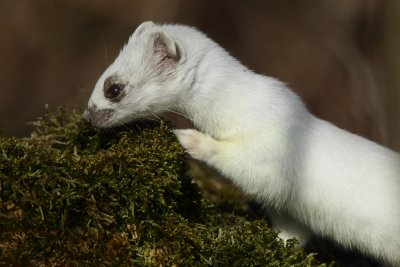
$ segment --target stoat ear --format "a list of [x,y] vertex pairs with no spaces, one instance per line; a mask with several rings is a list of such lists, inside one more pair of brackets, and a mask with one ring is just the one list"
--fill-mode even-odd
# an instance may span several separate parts
[[177,62],[181,60],[183,55],[182,52],[183,54],[182,46],[177,42],[172,39],[166,32],[162,31],[158,31],[156,32],[152,32],[150,35],[150,43],[153,47],[154,51],[154,53],[159,55],[160,56],[162,60],[167,59],[171,59]]
[[149,29],[155,26],[155,23],[151,21],[148,21],[141,23],[136,29],[133,35],[135,36],[139,36],[145,31],[148,29]]

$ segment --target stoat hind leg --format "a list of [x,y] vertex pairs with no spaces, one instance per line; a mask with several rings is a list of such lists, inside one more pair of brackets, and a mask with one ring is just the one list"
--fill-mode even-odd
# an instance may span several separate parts
[[299,241],[300,245],[304,246],[312,235],[311,231],[301,224],[286,216],[282,214],[268,209],[268,216],[271,222],[273,228],[277,229],[279,232],[279,237],[285,241],[289,239],[295,238]]

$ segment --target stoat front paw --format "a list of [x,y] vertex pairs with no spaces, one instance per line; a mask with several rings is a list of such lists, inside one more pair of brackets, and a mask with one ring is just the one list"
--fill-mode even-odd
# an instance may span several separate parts
[[177,136],[178,140],[188,154],[193,158],[202,161],[206,161],[212,157],[215,153],[216,140],[205,134],[193,129],[186,129],[182,130],[173,130],[174,134]]

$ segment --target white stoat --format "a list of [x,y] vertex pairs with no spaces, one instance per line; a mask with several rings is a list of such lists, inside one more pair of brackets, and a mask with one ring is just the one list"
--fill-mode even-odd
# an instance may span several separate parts
[[254,73],[244,66],[213,41],[194,28],[180,25],[159,25],[146,21],[138,27],[116,59],[100,77],[90,98],[85,116],[96,127],[111,127],[137,119],[170,111],[180,113],[191,119],[196,129],[176,130],[176,134],[181,144],[193,158],[203,161],[218,170],[245,192],[254,196],[269,209],[274,226],[280,230],[283,238],[297,237],[304,244],[311,232],[332,239],[346,248],[353,248],[395,266],[400,266],[400,156],[391,150],[339,128],[310,114],[299,97],[284,84],[276,79]]

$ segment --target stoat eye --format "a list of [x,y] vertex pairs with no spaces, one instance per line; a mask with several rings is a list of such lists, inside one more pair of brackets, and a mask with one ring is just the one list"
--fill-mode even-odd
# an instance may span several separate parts
[[105,91],[105,97],[112,100],[120,96],[124,88],[124,85],[122,84],[111,84]]

